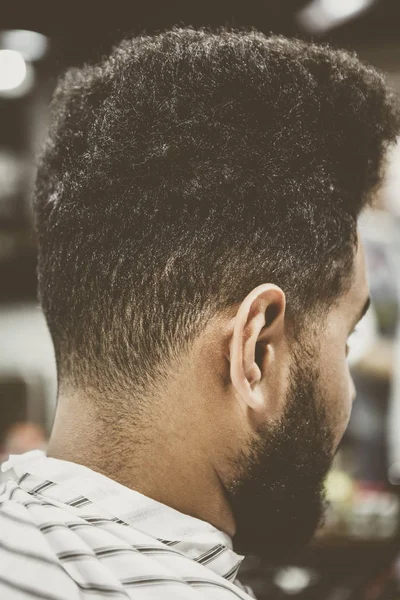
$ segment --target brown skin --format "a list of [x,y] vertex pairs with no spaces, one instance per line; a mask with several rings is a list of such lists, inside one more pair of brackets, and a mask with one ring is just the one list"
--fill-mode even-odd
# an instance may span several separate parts
[[[271,284],[265,284],[253,289],[238,307],[233,307],[230,313],[213,318],[194,344],[190,355],[183,357],[157,397],[144,399],[152,409],[145,425],[135,426],[128,407],[119,409],[116,399],[108,399],[112,408],[113,422],[84,393],[61,386],[57,412],[48,452],[50,456],[82,464],[167,505],[208,522],[232,537],[235,533],[235,522],[225,491],[235,477],[231,460],[255,436],[258,425],[277,421],[282,414],[287,396],[290,361],[290,339],[285,322],[285,295],[281,289]],[[318,330],[318,352],[314,359],[319,362],[320,380],[327,411],[335,440],[334,453],[347,425],[355,392],[346,359],[348,338],[362,313],[369,295],[363,249],[360,242],[355,259],[355,274],[351,289],[332,307],[325,322]]]

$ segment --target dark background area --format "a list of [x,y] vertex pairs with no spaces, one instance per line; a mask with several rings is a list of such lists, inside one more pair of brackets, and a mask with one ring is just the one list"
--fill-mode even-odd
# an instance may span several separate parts
[[[196,26],[208,26],[228,25],[236,27],[254,27],[266,33],[272,32],[287,35],[305,35],[296,21],[296,15],[301,8],[308,4],[308,0],[243,0],[234,2],[222,1],[163,2],[155,0],[141,1],[123,1],[119,0],[98,2],[88,1],[53,2],[49,1],[31,2],[16,0],[3,5],[0,17],[0,28],[5,29],[28,29],[40,32],[50,37],[53,47],[53,58],[59,67],[78,63],[95,57],[108,50],[111,45],[125,35],[145,31],[149,32],[180,24]],[[351,47],[355,42],[382,43],[399,39],[400,23],[400,4],[398,0],[381,0],[364,13],[342,25],[323,38],[334,43]]]

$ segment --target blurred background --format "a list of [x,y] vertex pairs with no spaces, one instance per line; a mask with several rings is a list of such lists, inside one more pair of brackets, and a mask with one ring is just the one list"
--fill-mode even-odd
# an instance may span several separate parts
[[[45,448],[52,424],[56,400],[56,375],[52,346],[36,296],[36,249],[30,204],[30,195],[35,175],[35,158],[46,133],[49,101],[58,75],[68,67],[97,59],[123,37],[144,31],[153,32],[174,25],[211,25],[252,26],[266,33],[277,33],[331,43],[357,52],[361,58],[383,71],[393,88],[400,94],[400,0],[248,0],[241,2],[120,2],[70,2],[66,3],[15,0],[2,3],[0,14],[0,459],[35,448]],[[389,156],[387,180],[376,201],[377,207],[363,218],[361,229],[366,246],[373,305],[351,342],[350,359],[358,392],[350,425],[326,485],[330,502],[326,524],[311,547],[294,564],[269,567],[257,559],[248,558],[240,578],[252,587],[258,600],[292,598],[327,600],[400,600],[400,329],[399,308],[400,286],[400,144]]]

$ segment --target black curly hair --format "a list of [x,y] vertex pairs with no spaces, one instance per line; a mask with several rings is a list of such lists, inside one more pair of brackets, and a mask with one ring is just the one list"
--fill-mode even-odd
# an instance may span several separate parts
[[307,318],[327,310],[349,286],[352,279],[358,215],[371,198],[381,179],[386,149],[399,133],[399,113],[382,76],[347,52],[249,30],[175,28],[157,35],[143,35],[121,42],[103,62],[69,70],[59,83],[52,103],[52,118],[48,138],[40,160],[34,200],[39,248],[39,294],[55,347],[60,381],[101,391],[146,393],[182,351],[187,350],[210,318],[242,301],[253,288],[267,281],[279,285],[287,296],[288,323],[301,328]]

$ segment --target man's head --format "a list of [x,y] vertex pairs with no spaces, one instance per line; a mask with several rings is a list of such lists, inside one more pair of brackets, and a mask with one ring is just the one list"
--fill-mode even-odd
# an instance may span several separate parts
[[[298,544],[310,536],[322,512],[322,481],[349,417],[353,388],[346,362],[346,341],[368,298],[362,247],[357,238],[357,217],[380,183],[385,150],[398,134],[399,117],[381,76],[347,53],[252,32],[174,30],[154,36],[144,36],[122,42],[103,63],[69,71],[56,89],[49,137],[39,167],[35,199],[39,249],[39,291],[57,354],[60,399],[73,394],[105,425],[117,414],[119,426],[140,441],[141,431],[174,431],[172,442],[213,466],[233,513],[238,542],[247,550],[254,540],[265,546]],[[109,448],[118,441],[110,435]]]

